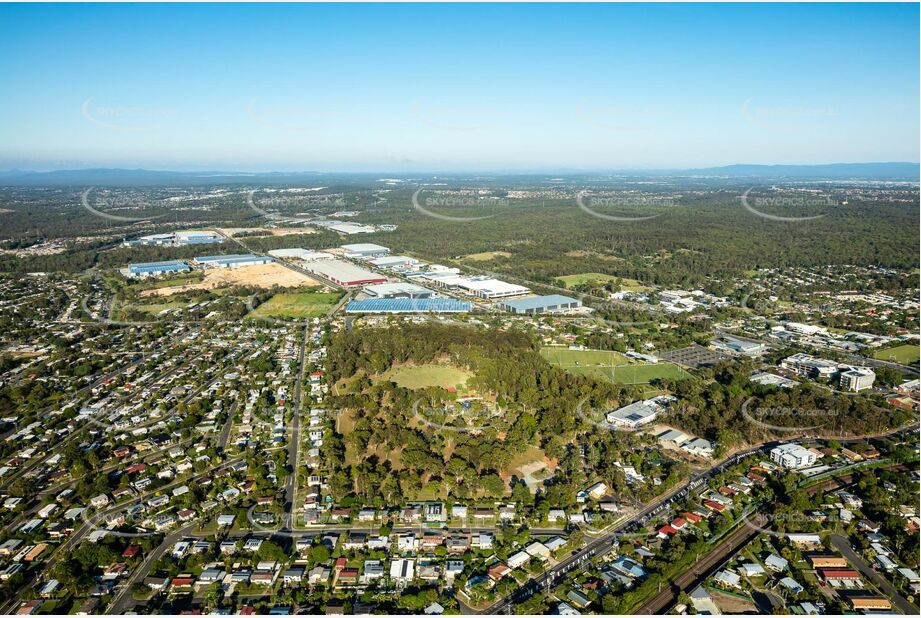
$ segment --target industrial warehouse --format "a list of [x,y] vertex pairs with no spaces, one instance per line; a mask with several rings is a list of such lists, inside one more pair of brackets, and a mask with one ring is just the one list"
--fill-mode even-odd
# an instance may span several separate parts
[[338,285],[345,287],[352,287],[370,284],[386,283],[387,278],[371,271],[341,260],[334,259],[308,262],[303,265],[306,270]]
[[398,283],[386,283],[374,285],[370,285],[364,288],[363,292],[370,297],[382,299],[405,298],[414,298],[416,299],[429,298],[436,296],[435,292],[424,287],[411,283],[396,282]]
[[487,276],[463,276],[447,269],[443,271],[422,273],[419,277],[437,286],[460,291],[469,295],[488,300],[496,300],[524,295],[530,293],[530,289],[526,287],[509,283]]
[[328,253],[298,248],[288,248],[284,249],[276,249],[268,251],[269,255],[277,258],[288,259],[295,259],[305,261],[312,261],[328,259],[333,259],[333,255]]
[[122,269],[121,272],[124,276],[131,278],[144,278],[160,276],[165,274],[169,274],[192,271],[189,265],[182,261],[176,260],[168,261],[130,264],[126,269]]
[[390,254],[390,249],[373,243],[359,243],[357,244],[347,244],[341,246],[344,256],[351,259],[357,259],[368,260],[388,255]]
[[582,307],[581,301],[570,297],[559,295],[547,295],[545,296],[536,296],[513,300],[505,301],[499,304],[503,309],[512,313],[526,315],[548,313],[557,313],[575,310]]
[[202,244],[210,244],[222,242],[222,238],[215,232],[207,231],[178,231],[172,232],[142,236],[136,239],[123,241],[123,245],[127,247],[136,246],[184,246]]
[[388,256],[390,255],[369,260],[370,264],[377,268],[387,269],[398,272],[412,271],[420,267],[421,262],[413,258],[406,256]]
[[193,262],[197,265],[209,268],[232,268],[268,264],[273,262],[272,257],[259,256],[252,254],[234,254],[230,255],[203,256],[194,258]]
[[472,305],[469,301],[464,301],[448,298],[394,298],[376,299],[358,300],[349,302],[345,308],[346,313],[464,313],[471,311]]

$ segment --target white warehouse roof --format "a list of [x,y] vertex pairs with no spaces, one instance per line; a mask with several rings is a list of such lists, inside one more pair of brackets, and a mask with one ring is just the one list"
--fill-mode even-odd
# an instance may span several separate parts
[[357,253],[385,252],[389,253],[389,248],[372,243],[358,243],[354,244],[350,244],[342,245],[341,248],[347,252]]

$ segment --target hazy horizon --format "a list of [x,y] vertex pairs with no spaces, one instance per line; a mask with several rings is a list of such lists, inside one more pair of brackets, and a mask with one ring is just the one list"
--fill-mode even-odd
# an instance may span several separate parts
[[184,171],[458,172],[651,170],[701,168],[738,164],[812,165],[839,162],[918,162],[918,5],[367,5],[360,12],[336,5],[2,5],[2,81],[13,85],[0,102],[0,169],[139,168]]

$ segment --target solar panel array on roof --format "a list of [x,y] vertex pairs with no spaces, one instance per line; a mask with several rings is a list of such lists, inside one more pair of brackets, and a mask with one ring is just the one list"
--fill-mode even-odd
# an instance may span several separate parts
[[357,301],[352,301],[347,304],[345,309],[346,313],[452,313],[469,312],[472,306],[470,302],[444,298],[430,299],[372,299]]

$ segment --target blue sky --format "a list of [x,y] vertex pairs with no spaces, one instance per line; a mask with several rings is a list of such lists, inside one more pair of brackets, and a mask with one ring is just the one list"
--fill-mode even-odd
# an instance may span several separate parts
[[811,163],[919,160],[919,12],[917,4],[625,5],[169,5],[0,5],[0,169],[108,166],[177,169],[375,171],[555,170],[690,167],[745,163]]

